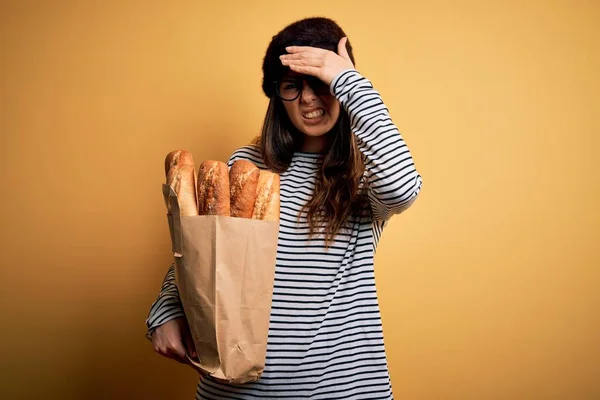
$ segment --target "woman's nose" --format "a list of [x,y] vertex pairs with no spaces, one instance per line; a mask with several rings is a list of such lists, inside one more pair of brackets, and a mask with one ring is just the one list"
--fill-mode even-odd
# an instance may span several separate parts
[[313,89],[308,83],[307,81],[303,81],[302,83],[301,96],[300,95],[301,101],[303,101],[308,102],[316,97],[316,95]]

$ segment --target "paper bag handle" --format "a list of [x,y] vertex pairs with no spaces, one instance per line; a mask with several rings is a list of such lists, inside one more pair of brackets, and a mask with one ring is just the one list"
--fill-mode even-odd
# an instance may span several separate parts
[[182,257],[182,237],[180,213],[178,202],[177,195],[170,186],[166,184],[162,184],[162,190],[165,204],[170,211],[167,215],[172,245],[172,250],[174,254],[174,257]]

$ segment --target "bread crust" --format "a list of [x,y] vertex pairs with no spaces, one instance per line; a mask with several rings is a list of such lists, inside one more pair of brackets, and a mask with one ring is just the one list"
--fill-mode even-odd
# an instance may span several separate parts
[[199,215],[211,215],[230,216],[230,197],[228,167],[223,161],[207,160],[200,164],[198,171],[197,185],[198,203],[198,209]]
[[252,217],[254,219],[270,221],[278,221],[280,216],[280,179],[279,175],[267,170],[262,170],[261,169],[256,193],[257,195]]
[[[193,216],[198,215],[196,192],[196,173],[193,165],[174,165],[169,170],[167,174],[167,183],[177,195],[178,203],[181,216]],[[169,214],[172,211],[169,203],[167,207]]]
[[233,164],[229,172],[230,195],[231,205],[230,213],[232,217],[247,218],[251,218],[253,213],[255,203],[257,194],[257,187],[260,174],[260,170],[252,162],[245,160],[236,160]]
[[174,150],[169,152],[165,158],[165,175],[168,175],[170,168],[176,165],[188,165],[195,166],[194,161],[192,155],[189,151],[183,150]]

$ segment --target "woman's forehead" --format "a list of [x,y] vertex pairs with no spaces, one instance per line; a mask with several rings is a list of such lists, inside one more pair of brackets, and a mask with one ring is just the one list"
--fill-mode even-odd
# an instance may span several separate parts
[[297,79],[305,76],[304,74],[300,74],[296,72],[292,71],[287,71],[283,76],[284,79],[288,78],[289,79]]

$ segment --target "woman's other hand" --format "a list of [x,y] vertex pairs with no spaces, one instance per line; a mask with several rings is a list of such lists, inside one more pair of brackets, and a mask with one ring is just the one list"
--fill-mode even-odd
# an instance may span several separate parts
[[192,358],[196,360],[197,356],[187,321],[185,317],[178,317],[159,326],[153,332],[151,337],[154,350],[159,354],[165,357],[173,359],[181,363],[191,365],[186,356],[186,352]]

